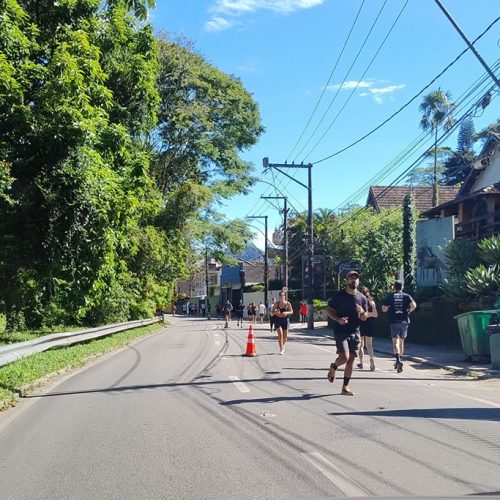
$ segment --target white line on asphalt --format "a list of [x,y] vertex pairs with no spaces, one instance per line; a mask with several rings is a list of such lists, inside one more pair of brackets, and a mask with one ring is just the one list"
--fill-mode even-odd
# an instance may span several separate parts
[[242,382],[240,380],[237,376],[229,376],[228,378],[231,380],[238,389],[239,391],[243,393],[247,393],[250,392],[250,391],[246,385]]
[[496,408],[500,408],[500,404],[495,402],[479,398],[477,398],[464,394],[445,389],[442,389],[443,391],[453,395],[458,396],[465,399],[485,404]]
[[318,452],[303,452],[302,455],[321,472],[348,497],[362,497],[369,496],[369,493],[360,486],[351,478],[342,471],[336,467]]
[[326,351],[330,353],[332,352],[332,351],[331,347],[330,349],[325,348],[312,344],[311,344],[313,347]]
[[220,345],[220,341],[215,341],[215,343],[214,341],[215,345],[218,345],[216,346]]

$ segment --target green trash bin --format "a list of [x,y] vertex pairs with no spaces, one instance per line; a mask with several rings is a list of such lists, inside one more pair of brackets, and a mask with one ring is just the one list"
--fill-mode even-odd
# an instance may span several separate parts
[[488,311],[472,311],[461,314],[454,317],[457,321],[461,339],[462,347],[467,358],[471,359],[489,357],[490,355],[490,341],[489,336],[486,330],[490,322],[491,315],[500,311],[490,310]]

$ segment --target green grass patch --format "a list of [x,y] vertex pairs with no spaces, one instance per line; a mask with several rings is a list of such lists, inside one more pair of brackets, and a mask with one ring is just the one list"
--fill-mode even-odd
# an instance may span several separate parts
[[124,346],[136,339],[147,335],[164,327],[164,325],[155,324],[121,332],[85,343],[62,348],[53,349],[32,355],[0,368],[0,410],[4,409],[15,404],[16,399],[40,384],[40,381],[51,375],[84,366],[89,360]]

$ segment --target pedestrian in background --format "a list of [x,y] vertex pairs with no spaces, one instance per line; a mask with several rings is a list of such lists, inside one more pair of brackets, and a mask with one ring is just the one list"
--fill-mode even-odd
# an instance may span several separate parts
[[276,301],[275,297],[272,297],[271,303],[269,305],[269,318],[270,326],[270,330],[272,333],[274,328],[275,330],[275,319],[274,312],[273,312]]
[[334,322],[334,336],[337,349],[337,359],[330,365],[330,369],[327,375],[329,382],[333,382],[336,377],[336,371],[341,365],[345,364],[343,385],[342,390],[343,395],[353,396],[354,394],[349,385],[350,379],[352,375],[354,361],[356,357],[360,342],[360,323],[368,318],[368,302],[365,296],[358,291],[359,281],[360,276],[357,270],[349,270],[346,274],[346,284],[345,289],[339,291],[328,302],[327,314]]
[[306,323],[307,320],[308,306],[305,300],[302,300],[300,304],[299,313],[300,311],[301,321],[302,323]]
[[287,301],[285,292],[281,291],[279,294],[279,298],[273,307],[274,323],[278,336],[278,342],[281,356],[285,353],[285,349],[289,325],[289,318],[293,313],[293,309],[291,303]]
[[262,301],[261,301],[258,308],[259,308],[259,315],[261,326],[263,323],[266,311],[266,307],[263,303]]
[[382,312],[389,312],[389,321],[394,355],[396,359],[394,367],[398,373],[402,373],[403,367],[402,358],[404,354],[404,343],[407,336],[409,323],[409,314],[415,310],[417,306],[412,296],[403,291],[403,283],[397,280],[394,285],[394,291],[387,295],[382,304]]
[[233,307],[229,300],[227,300],[223,310],[224,314],[225,324],[224,328],[228,328],[229,327],[229,323],[231,319],[231,315],[233,308]]
[[236,308],[237,318],[237,326],[243,327],[243,319],[245,307],[242,300],[240,300],[239,303]]
[[375,325],[375,320],[378,316],[377,306],[367,286],[361,287],[361,292],[366,298],[368,302],[368,316],[366,321],[360,323],[361,343],[360,343],[358,368],[364,369],[363,362],[364,349],[366,346],[370,359],[370,370],[374,372],[375,368],[373,342],[373,333]]

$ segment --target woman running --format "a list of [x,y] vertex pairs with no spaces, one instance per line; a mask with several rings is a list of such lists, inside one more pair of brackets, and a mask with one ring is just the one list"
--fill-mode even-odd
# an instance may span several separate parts
[[280,350],[280,354],[283,355],[285,351],[285,346],[287,341],[287,337],[289,322],[289,318],[293,313],[293,309],[291,303],[286,300],[285,292],[279,292],[279,299],[274,306],[273,313],[274,311],[274,323],[278,336],[278,341]]
[[366,348],[370,357],[370,370],[374,372],[375,368],[373,342],[374,319],[378,317],[378,313],[375,302],[367,287],[362,287],[361,292],[367,298],[368,304],[368,316],[365,322],[360,322],[361,341],[359,351],[359,362],[356,366],[361,369],[364,369],[363,360],[364,348]]

